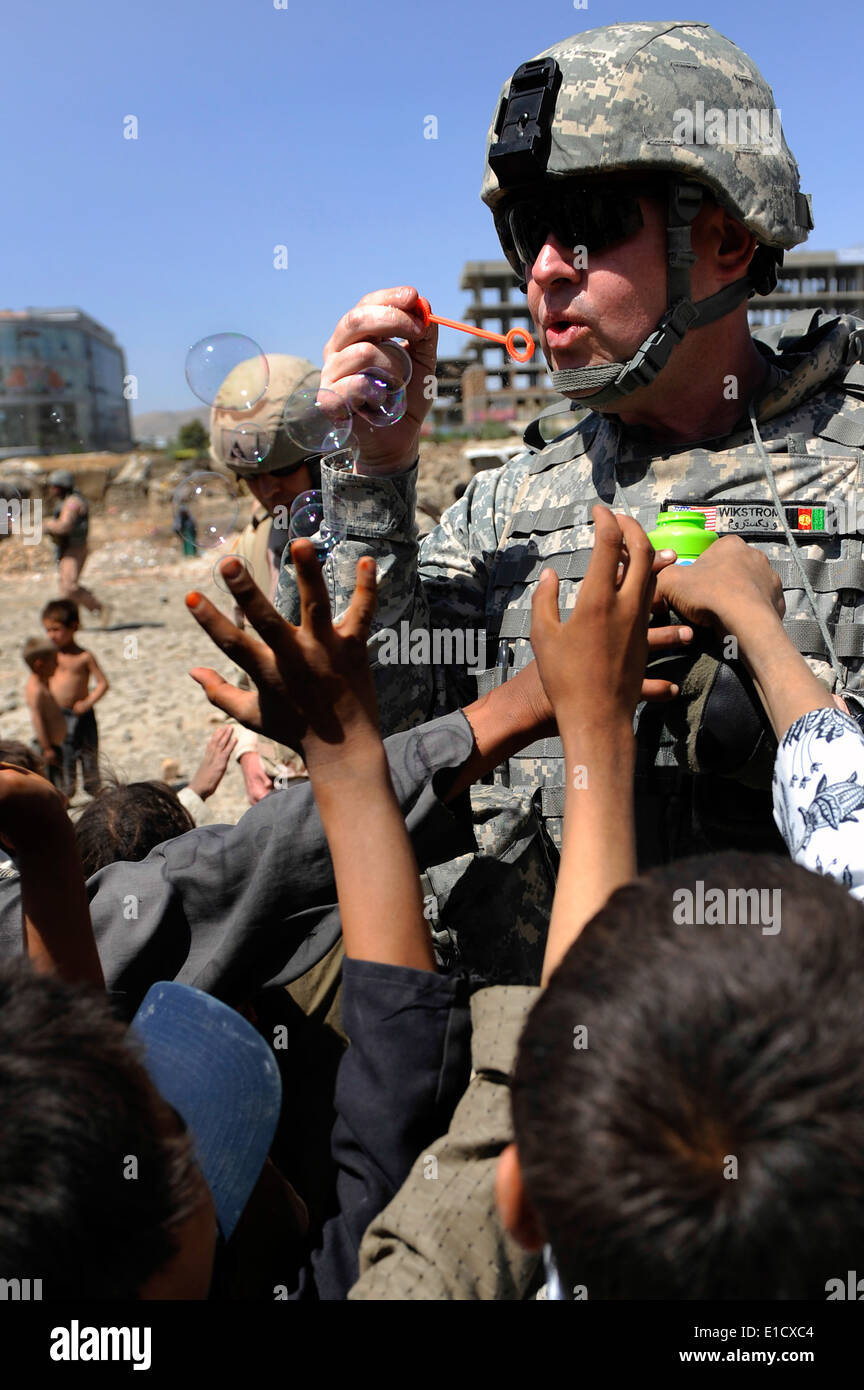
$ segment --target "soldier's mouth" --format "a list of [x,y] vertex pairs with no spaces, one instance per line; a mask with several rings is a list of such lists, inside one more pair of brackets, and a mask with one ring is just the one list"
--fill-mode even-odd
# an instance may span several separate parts
[[587,325],[579,322],[575,323],[562,319],[549,322],[545,328],[546,339],[550,348],[554,350],[563,350],[575,344],[580,337],[588,333],[589,329]]

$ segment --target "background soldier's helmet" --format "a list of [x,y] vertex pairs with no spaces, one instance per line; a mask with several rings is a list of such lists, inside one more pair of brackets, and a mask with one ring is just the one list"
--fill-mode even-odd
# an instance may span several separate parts
[[70,492],[74,490],[75,485],[75,481],[71,472],[67,470],[56,470],[50,473],[48,480],[49,486],[55,486]]
[[[785,141],[772,90],[747,54],[705,23],[638,23],[595,28],[560,42],[538,57],[555,59],[561,73],[548,140],[548,154],[542,176],[549,180],[627,171],[676,175],[702,184],[765,246],[788,249],[805,240],[813,224],[808,198],[800,192],[798,166]],[[503,185],[493,167],[510,83],[505,84],[489,136],[482,199],[493,209],[518,185]]]
[[[242,476],[252,476],[301,464],[311,453],[297,446],[286,434],[282,423],[285,404],[294,391],[318,388],[321,372],[311,361],[284,354],[268,354],[269,380],[266,392],[250,410],[228,410],[213,406],[210,417],[210,456],[215,464]],[[260,371],[260,358],[237,364],[226,379],[220,391],[229,399],[241,399],[244,382],[254,390]]]

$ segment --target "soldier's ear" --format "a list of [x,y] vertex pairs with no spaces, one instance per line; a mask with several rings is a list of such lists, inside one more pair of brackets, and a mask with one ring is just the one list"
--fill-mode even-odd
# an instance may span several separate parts
[[691,234],[693,248],[700,260],[707,260],[711,269],[718,273],[728,284],[744,276],[752,260],[758,244],[755,236],[729,212],[708,196],[694,221]]
[[756,238],[742,223],[723,210],[722,237],[718,251],[724,269],[732,273],[737,278],[744,273],[752,260],[758,243]]

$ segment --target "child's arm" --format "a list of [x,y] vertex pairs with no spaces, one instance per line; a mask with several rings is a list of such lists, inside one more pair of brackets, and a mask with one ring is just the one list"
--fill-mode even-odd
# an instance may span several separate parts
[[286,624],[236,561],[223,562],[222,573],[251,625],[267,643],[266,647],[232,625],[199,595],[190,595],[186,602],[200,622],[229,655],[257,681],[257,693],[236,691],[211,671],[198,669],[192,673],[214,704],[254,727],[278,725],[279,741],[302,750],[332,855],[346,954],[364,960],[433,971],[434,962],[428,928],[423,916],[419,875],[407,831],[393,789],[377,723],[377,710],[366,645],[375,603],[375,565],[370,559],[358,562],[356,589],[349,609],[337,627],[332,624],[321,568],[310,543],[298,540],[292,549],[301,601],[301,626]]
[[72,826],[59,795],[45,777],[0,763],[0,840],[14,855],[20,875],[24,938],[24,947],[36,971],[56,974],[67,980],[87,983],[104,990],[104,980],[91,926],[86,889]]
[[352,1043],[341,1064],[336,1089],[332,1152],[337,1168],[338,1213],[325,1224],[319,1248],[301,1275],[298,1297],[314,1286],[322,1299],[344,1298],[357,1273],[357,1251],[365,1227],[401,1184],[419,1147],[445,1125],[467,1078],[467,1007],[461,980],[438,977],[422,907],[418,871],[381,742],[367,644],[375,600],[375,562],[368,558],[358,561],[357,584],[347,614],[333,626],[321,569],[309,541],[296,541],[292,549],[301,607],[299,628],[283,621],[235,560],[223,562],[222,573],[253,628],[269,646],[265,648],[221,616],[196,593],[186,602],[220,647],[254,678],[259,695],[232,690],[211,671],[193,671],[214,704],[237,716],[243,708],[256,728],[276,717],[285,743],[301,748],[331,852],[345,947],[343,1023]]
[[633,782],[636,748],[631,724],[640,693],[648,645],[647,634],[657,563],[654,550],[641,527],[633,520],[595,506],[593,513],[595,527],[594,550],[572,614],[562,625],[558,612],[558,582],[553,570],[543,572],[533,603],[531,639],[543,683],[554,710],[565,751],[566,783],[562,853],[541,979],[544,984],[589,920],[616,888],[631,880],[636,872]]
[[57,755],[51,743],[41,706],[40,693],[39,688],[34,689],[28,680],[25,694],[35,734],[40,746],[42,757],[46,763],[54,764],[57,760]]
[[691,566],[676,566],[664,572],[657,585],[657,595],[683,616],[696,624],[713,626],[723,635],[735,636],[742,659],[752,675],[778,740],[800,716],[817,708],[834,706],[832,695],[818,681],[781,626],[785,608],[781,584],[765,556],[735,535],[719,539]]
[[[784,604],[780,582],[763,555],[737,537],[726,537],[716,542],[694,565],[663,575],[657,592],[678,611],[735,637],[743,662],[749,670],[778,739],[773,781],[774,818],[794,862],[842,882],[855,897],[864,898],[864,846],[861,808],[854,803],[854,789],[864,784],[864,738],[855,720],[835,707],[835,699],[817,679],[782,627]],[[844,814],[821,814],[820,808],[853,790],[853,797]]]
[[43,528],[49,535],[60,536],[71,533],[81,511],[81,504],[75,497],[69,496],[64,502],[60,514],[56,520],[52,519],[43,521]]
[[93,689],[89,691],[87,696],[73,704],[73,713],[81,715],[89,711],[104,695],[110,688],[109,683],[93,653],[87,652],[88,660],[87,664],[88,678],[92,676],[97,682]]

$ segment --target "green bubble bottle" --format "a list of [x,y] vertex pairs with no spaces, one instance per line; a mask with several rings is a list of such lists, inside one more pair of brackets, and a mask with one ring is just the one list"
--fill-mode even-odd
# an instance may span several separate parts
[[656,550],[672,549],[677,552],[677,563],[681,565],[691,565],[717,538],[716,532],[706,530],[706,517],[702,511],[665,511],[658,514],[656,529],[648,534],[648,538]]

